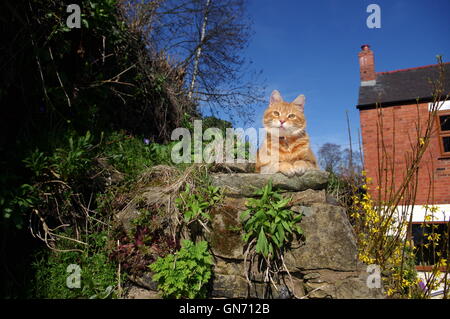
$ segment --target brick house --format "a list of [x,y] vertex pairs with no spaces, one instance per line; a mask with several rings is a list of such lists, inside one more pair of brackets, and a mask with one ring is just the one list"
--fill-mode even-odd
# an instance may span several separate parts
[[[368,176],[372,179],[372,190],[378,185],[377,112],[381,110],[383,119],[383,132],[385,145],[387,150],[391,150],[395,144],[395,154],[390,154],[394,159],[397,173],[394,179],[394,184],[398,185],[402,179],[405,168],[405,153],[410,149],[411,141],[417,143],[416,125],[420,117],[421,124],[428,118],[429,110],[433,100],[433,87],[429,80],[438,78],[439,70],[438,65],[432,65],[385,72],[375,72],[374,54],[369,45],[363,45],[358,55],[360,68],[360,81],[359,95],[357,107],[360,112],[360,120],[364,159],[364,166]],[[450,214],[450,99],[443,103],[436,119],[436,124],[429,147],[423,157],[418,176],[418,188],[413,215],[413,222],[418,225],[424,221],[425,210],[422,205],[429,204],[435,205],[440,209],[436,215],[438,222],[442,223],[449,220]],[[450,92],[450,63],[444,63],[445,80],[444,87],[445,92]]]

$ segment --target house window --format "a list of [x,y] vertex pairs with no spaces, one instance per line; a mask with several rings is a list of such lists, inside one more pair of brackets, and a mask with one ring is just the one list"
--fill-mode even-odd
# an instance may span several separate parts
[[439,112],[438,115],[438,125],[439,141],[440,145],[441,153],[444,156],[450,156],[450,111],[446,110],[447,111]]
[[[421,222],[413,222],[411,226],[411,233],[415,248],[415,262],[417,270],[423,270],[428,271],[438,262],[440,258],[448,259],[448,249],[450,242],[448,231],[449,227],[448,222],[429,222],[425,223]],[[437,241],[431,239],[436,237],[440,239]],[[433,242],[438,244],[433,246]],[[447,240],[447,243],[444,241]]]

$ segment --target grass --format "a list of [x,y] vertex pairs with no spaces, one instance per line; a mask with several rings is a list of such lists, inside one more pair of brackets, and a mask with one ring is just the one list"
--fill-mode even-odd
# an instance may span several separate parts
[[[51,299],[64,299],[109,298],[116,297],[114,290],[117,285],[117,272],[116,265],[110,260],[108,251],[106,249],[107,234],[103,232],[89,235],[91,244],[88,249],[82,252],[74,251],[61,252],[44,249],[40,251],[36,254],[36,259],[32,266],[36,274],[31,286],[30,293],[30,297],[34,298]],[[67,281],[70,276],[76,276],[76,272],[68,271],[68,265],[78,265],[81,270],[81,284],[80,288],[68,288]]]

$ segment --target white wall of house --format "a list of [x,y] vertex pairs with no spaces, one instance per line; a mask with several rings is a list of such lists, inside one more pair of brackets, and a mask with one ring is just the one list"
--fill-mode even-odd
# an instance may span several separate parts
[[431,213],[430,209],[425,208],[425,206],[421,205],[415,205],[414,207],[410,206],[404,206],[400,205],[396,207],[397,216],[397,220],[400,220],[409,222],[409,218],[412,210],[412,222],[425,222],[425,216],[433,216],[433,219],[427,221],[430,222],[448,222],[450,219],[450,204],[435,204],[434,207],[437,207],[437,212]]
[[[432,221],[438,222],[449,221],[450,215],[450,204],[443,204],[439,205],[433,205],[438,208],[438,211],[433,214],[434,218]],[[430,216],[431,214],[432,213],[423,206],[414,206],[413,211],[413,216],[412,221],[415,222],[421,222],[425,221],[425,215]]]
[[[439,111],[450,110],[450,100],[445,101],[441,102],[439,104]],[[428,105],[430,111],[432,108],[433,103],[431,101]]]

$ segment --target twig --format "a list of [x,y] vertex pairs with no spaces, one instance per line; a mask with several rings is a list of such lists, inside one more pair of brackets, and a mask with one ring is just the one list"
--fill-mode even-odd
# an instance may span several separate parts
[[56,66],[54,60],[52,52],[51,47],[48,47],[49,52],[52,63],[55,69],[55,72],[56,74],[61,87],[62,88],[64,93],[66,97],[69,108],[71,108],[71,102],[69,97],[62,82],[62,81]]
[[310,294],[322,288],[327,286],[327,284],[325,284],[321,286],[316,288],[309,292],[304,296],[299,298],[299,299],[303,299],[307,298]]
[[255,242],[255,238],[253,238],[248,245],[246,250],[244,254],[244,267],[246,279],[249,284],[251,284],[251,282],[248,276],[248,271],[246,269],[248,268],[246,267],[247,261],[247,257],[249,252],[252,247],[253,243]]
[[[120,298],[122,294],[121,277],[121,263],[119,260],[118,267],[117,275],[118,277],[118,292]],[[120,242],[121,241],[117,240],[117,247],[119,250],[120,246]]]

